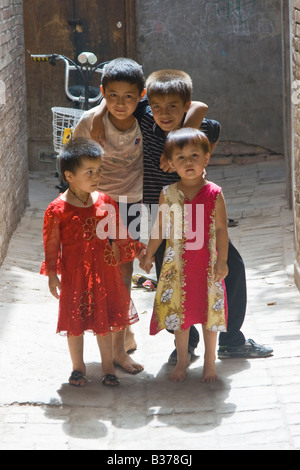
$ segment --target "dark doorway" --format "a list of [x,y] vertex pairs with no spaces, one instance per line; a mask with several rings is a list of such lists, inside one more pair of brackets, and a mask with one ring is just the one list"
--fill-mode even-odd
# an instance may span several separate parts
[[[53,53],[62,54],[76,61],[79,54],[84,51],[94,52],[98,59],[98,63],[106,61],[119,57],[129,57],[135,59],[135,48],[136,44],[135,29],[135,0],[63,0],[27,0],[24,4],[24,18],[26,61],[27,107],[29,166],[31,170],[44,170],[54,168],[54,163],[50,161],[53,150],[52,139],[52,119],[51,106],[73,107],[72,103],[67,100],[64,91],[64,66],[62,62],[53,67],[47,63],[33,63],[29,54],[49,54]],[[76,80],[76,76],[72,75],[71,84]],[[97,74],[98,82],[101,77]],[[93,85],[99,86],[99,82]]]

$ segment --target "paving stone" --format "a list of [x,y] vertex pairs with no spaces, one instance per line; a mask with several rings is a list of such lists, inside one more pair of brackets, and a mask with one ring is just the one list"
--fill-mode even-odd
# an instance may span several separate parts
[[[300,365],[299,346],[300,334],[299,293],[293,282],[294,242],[293,218],[285,197],[285,160],[209,168],[209,179],[221,185],[227,201],[228,216],[239,218],[239,226],[230,229],[230,237],[242,255],[246,266],[248,285],[248,307],[246,319],[242,329],[246,337],[274,347],[274,356],[267,359],[239,359],[217,360],[218,382],[209,385],[200,383],[203,355],[203,340],[196,351],[198,358],[190,367],[187,380],[182,384],[173,384],[167,379],[172,367],[167,364],[167,359],[174,346],[174,337],[165,332],[151,338],[149,334],[149,326],[155,293],[133,288],[132,296],[140,315],[140,322],[134,326],[138,347],[133,357],[144,364],[146,370],[137,376],[130,376],[118,370],[122,385],[115,391],[101,386],[101,364],[95,338],[86,334],[85,357],[87,364],[88,385],[82,390],[67,385],[70,369],[66,339],[56,335],[57,303],[48,292],[47,279],[38,274],[43,255],[42,234],[43,214],[48,204],[57,196],[56,181],[51,175],[36,173],[30,175],[30,205],[12,238],[7,256],[0,270],[0,450],[175,450],[300,450]],[[140,272],[137,262],[134,272]]]

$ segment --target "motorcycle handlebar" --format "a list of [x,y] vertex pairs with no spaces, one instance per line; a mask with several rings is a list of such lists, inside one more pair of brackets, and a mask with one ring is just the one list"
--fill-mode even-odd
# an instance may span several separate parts
[[[102,73],[104,65],[109,62],[109,61],[90,67],[82,64],[78,65],[72,60],[65,56],[58,54],[31,54],[31,57],[34,62],[47,62],[52,65],[56,65],[56,62],[62,60],[65,64],[65,92],[67,96],[70,100],[74,102],[78,102],[82,103],[84,100],[84,105],[87,110],[88,103],[96,103],[101,97],[101,93],[99,90],[99,95],[94,98],[89,97],[87,93],[89,85],[89,81],[94,72],[98,73]],[[80,97],[72,95],[69,88],[69,72],[75,70],[79,71],[81,75],[84,86],[86,90],[85,97],[80,96]]]
[[[64,56],[59,54],[31,54],[31,57],[34,62],[48,62],[54,65],[56,61],[62,60],[70,67],[75,67],[78,69],[84,69],[85,64],[81,63],[80,65],[76,65],[76,63],[67,57]],[[96,66],[94,62],[92,69],[96,69],[94,70],[97,71],[101,72],[103,68],[106,64],[110,62],[111,61],[106,61],[104,62],[97,65]],[[91,54],[89,53],[83,53],[86,54]]]
[[31,57],[34,62],[48,62],[52,59],[53,61],[57,56],[54,54],[31,54]]

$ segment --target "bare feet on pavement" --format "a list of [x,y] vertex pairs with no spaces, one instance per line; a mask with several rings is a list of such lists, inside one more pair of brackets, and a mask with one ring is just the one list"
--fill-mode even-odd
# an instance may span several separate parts
[[201,383],[212,383],[217,381],[218,379],[215,363],[214,361],[204,361],[204,365],[203,374],[201,379]]
[[115,366],[119,366],[120,367],[127,372],[131,374],[137,374],[143,371],[144,370],[144,366],[134,361],[128,354],[124,352],[119,354],[114,357],[114,362]]

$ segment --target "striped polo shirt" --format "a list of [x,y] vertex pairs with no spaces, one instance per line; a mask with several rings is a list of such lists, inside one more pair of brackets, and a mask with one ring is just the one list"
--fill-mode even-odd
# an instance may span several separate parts
[[[165,172],[160,169],[160,159],[163,152],[166,136],[164,132],[154,121],[151,108],[145,98],[140,103],[134,114],[138,120],[140,125],[143,137],[144,168],[143,191],[143,203],[150,204],[158,204],[161,191],[163,187],[172,184],[179,180],[177,173],[169,173]],[[220,131],[220,125],[214,120],[215,125],[212,132],[210,132],[210,127],[207,120],[204,119],[200,128],[207,136],[212,144],[219,138],[219,132],[217,136],[215,131]]]

